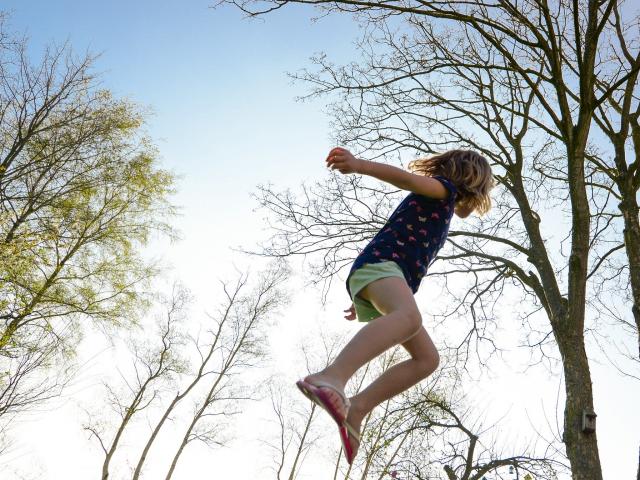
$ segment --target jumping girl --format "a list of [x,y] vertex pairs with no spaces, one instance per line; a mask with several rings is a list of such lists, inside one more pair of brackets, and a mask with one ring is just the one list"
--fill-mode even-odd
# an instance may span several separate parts
[[[408,389],[431,374],[439,365],[439,355],[430,337],[422,324],[422,317],[414,298],[421,281],[446,239],[453,213],[464,219],[473,212],[483,215],[491,209],[490,190],[496,185],[488,161],[477,152],[465,150],[454,150],[427,158],[413,160],[408,165],[409,171],[385,164],[356,158],[346,149],[337,147],[331,150],[326,160],[327,166],[344,174],[354,173],[368,175],[410,192],[400,203],[380,230],[356,258],[346,280],[346,287],[352,302],[345,319],[367,322],[344,348],[332,363],[324,369],[297,382],[297,386],[306,396],[326,410],[338,424],[343,447],[348,463],[352,463],[359,446],[361,421],[374,407]],[[359,368],[397,344],[402,344],[412,358],[392,366],[364,390],[348,399],[344,392],[346,383]]]

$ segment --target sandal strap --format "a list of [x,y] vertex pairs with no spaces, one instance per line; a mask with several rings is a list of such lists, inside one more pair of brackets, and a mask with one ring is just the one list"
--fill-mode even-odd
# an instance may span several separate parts
[[324,381],[315,381],[315,382],[311,384],[317,387],[326,387],[331,389],[334,391],[340,396],[344,403],[347,409],[351,407],[349,406],[351,405],[349,400],[344,393],[339,390],[333,385]]
[[359,433],[355,431],[355,430],[350,424],[345,421],[343,424],[348,431],[350,435],[352,435],[360,444],[360,437]]

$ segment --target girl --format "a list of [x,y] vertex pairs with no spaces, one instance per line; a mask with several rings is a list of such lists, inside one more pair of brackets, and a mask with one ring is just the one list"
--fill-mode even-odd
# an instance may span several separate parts
[[[355,173],[369,175],[410,192],[393,212],[386,223],[356,258],[347,277],[346,288],[353,302],[345,319],[368,322],[344,348],[332,363],[323,370],[298,381],[297,386],[305,395],[329,412],[338,425],[347,461],[351,464],[357,452],[360,441],[359,433],[362,420],[378,404],[408,389],[432,373],[440,363],[438,353],[422,322],[422,318],[413,296],[446,238],[453,213],[464,219],[474,211],[482,215],[491,209],[490,190],[496,185],[487,159],[473,151],[454,150],[428,158],[413,160],[408,164],[410,172],[393,166],[355,158],[348,150],[337,147],[331,150],[326,160],[327,166],[344,174]],[[351,398],[345,396],[344,389],[349,378],[363,365],[397,344],[402,344],[412,357],[388,369],[367,388]]]

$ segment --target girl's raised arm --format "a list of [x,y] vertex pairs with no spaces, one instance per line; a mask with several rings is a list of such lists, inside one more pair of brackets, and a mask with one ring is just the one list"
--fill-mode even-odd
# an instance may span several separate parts
[[327,166],[332,169],[338,169],[342,174],[352,173],[356,173],[368,175],[391,184],[401,189],[410,191],[436,199],[445,199],[448,195],[448,190],[437,180],[427,176],[415,174],[394,166],[372,161],[355,158],[348,150],[338,147],[331,150],[327,158]]

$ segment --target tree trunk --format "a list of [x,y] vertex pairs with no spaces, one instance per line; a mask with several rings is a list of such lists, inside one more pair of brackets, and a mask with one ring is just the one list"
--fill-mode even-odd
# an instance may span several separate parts
[[[634,319],[637,331],[638,357],[640,360],[640,228],[639,209],[636,197],[636,192],[633,183],[633,176],[627,172],[621,179],[620,188],[624,199],[618,204],[624,220],[624,226],[623,233],[626,252],[629,263],[629,273],[632,296],[632,304],[631,309]],[[637,480],[640,480],[640,455],[639,453]]]
[[631,178],[626,178],[624,181],[623,201],[618,205],[624,219],[624,230],[623,230],[626,252],[629,262],[629,272],[633,302],[631,309],[637,329],[638,353],[638,358],[640,358],[640,234],[639,209],[632,183]]
[[[572,479],[577,480],[602,480],[602,473],[597,442],[596,432],[586,433],[582,432],[582,417],[585,410],[593,411],[593,400],[592,383],[584,339],[584,325],[586,305],[586,288],[590,242],[590,212],[585,183],[584,168],[585,159],[584,150],[589,129],[589,119],[585,118],[584,113],[588,108],[584,107],[569,144],[574,148],[568,148],[568,163],[569,189],[572,211],[571,251],[568,264],[568,301],[566,311],[555,323],[556,338],[563,358],[566,394],[563,438],[572,469]],[[588,106],[590,99],[583,99]]]
[[[582,432],[582,418],[584,410],[593,410],[593,398],[591,377],[582,331],[566,332],[558,337],[558,341],[563,359],[565,382],[565,392],[566,396],[564,416],[564,426],[563,439],[571,466],[573,480],[602,480],[602,473],[597,442],[597,432],[587,433]],[[572,324],[568,314],[562,321],[567,324]]]
[[143,449],[131,480],[139,480],[141,472],[149,451],[166,420],[176,405],[183,397],[177,395],[166,410],[154,429]]

